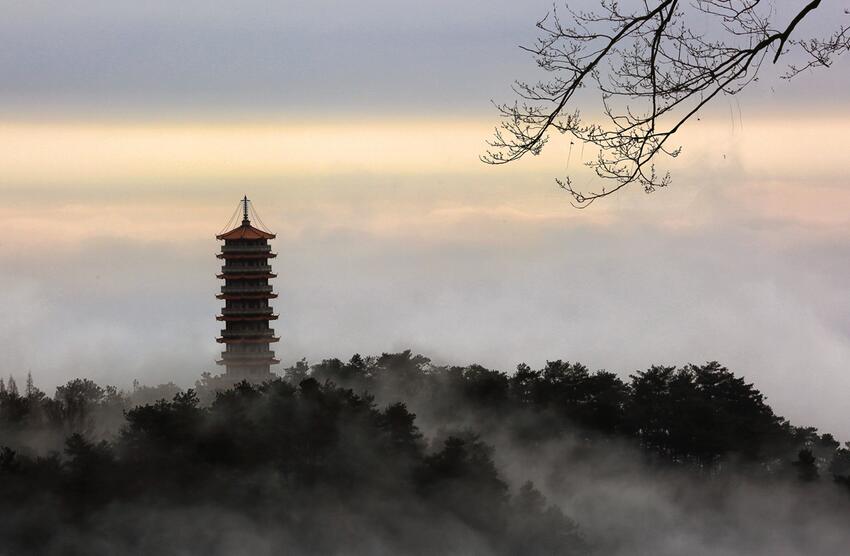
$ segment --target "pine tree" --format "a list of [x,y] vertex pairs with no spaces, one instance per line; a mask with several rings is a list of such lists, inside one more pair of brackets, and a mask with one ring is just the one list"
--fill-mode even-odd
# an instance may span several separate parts
[[32,398],[36,391],[34,385],[31,371],[29,371],[27,375],[25,390],[25,394],[27,398]]
[[0,376],[0,394],[5,394],[6,392],[6,386],[4,381]]
[[18,391],[16,383],[13,376],[11,375],[10,374],[8,381],[8,390],[9,394],[13,396],[17,396],[18,395]]
[[798,460],[792,463],[795,468],[796,466],[799,479],[806,482],[810,482],[819,479],[819,474],[818,469],[817,460],[810,449],[801,449],[798,455]]

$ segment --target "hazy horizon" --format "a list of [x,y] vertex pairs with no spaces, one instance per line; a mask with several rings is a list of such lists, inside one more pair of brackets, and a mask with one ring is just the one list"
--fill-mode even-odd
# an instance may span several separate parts
[[46,391],[78,375],[126,388],[133,382],[191,384],[204,371],[217,372],[216,236],[244,193],[275,234],[275,272],[279,370],[297,361],[412,349],[443,363],[486,365],[510,371],[517,363],[567,359],[626,374],[651,366],[717,360],[759,387],[777,413],[850,441],[845,395],[850,384],[850,186],[845,160],[850,111],[848,59],[790,82],[774,80],[720,103],[681,133],[682,157],[665,165],[673,174],[674,186],[649,196],[632,190],[579,212],[552,181],[567,170],[587,183],[580,151],[556,137],[542,156],[497,169],[477,161],[497,119],[489,100],[509,100],[511,79],[535,74],[532,60],[515,46],[529,43],[550,3],[473,2],[465,5],[374,2],[365,9],[338,2],[229,5],[83,2],[74,9],[37,3],[9,5],[0,26],[0,68],[7,77],[0,93],[0,213],[6,233],[0,241],[0,298],[8,316],[0,321],[0,376],[32,374]]

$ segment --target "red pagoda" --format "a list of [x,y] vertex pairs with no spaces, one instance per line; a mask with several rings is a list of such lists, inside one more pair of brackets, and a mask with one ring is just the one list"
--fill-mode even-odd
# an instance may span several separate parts
[[268,281],[277,276],[271,272],[270,259],[276,257],[268,242],[276,235],[252,226],[249,217],[249,201],[246,196],[241,202],[243,218],[241,225],[215,237],[225,242],[217,257],[225,261],[217,277],[225,281],[217,298],[224,300],[225,304],[217,320],[226,322],[217,341],[226,345],[218,364],[226,366],[225,380],[234,381],[248,380],[254,382],[261,381],[271,378],[270,366],[279,363],[269,345],[280,340],[270,327],[270,321],[278,318],[269,304],[269,300],[277,297]]

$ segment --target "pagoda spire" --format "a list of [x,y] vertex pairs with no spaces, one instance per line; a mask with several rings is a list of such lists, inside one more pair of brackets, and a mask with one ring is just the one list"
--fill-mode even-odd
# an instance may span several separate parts
[[242,198],[243,212],[243,217],[242,226],[249,226],[250,222],[248,214],[248,203],[250,202],[246,195]]

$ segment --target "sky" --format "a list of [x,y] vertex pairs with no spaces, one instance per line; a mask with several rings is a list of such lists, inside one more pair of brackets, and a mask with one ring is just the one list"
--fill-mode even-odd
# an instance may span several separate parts
[[[846,400],[850,387],[850,178],[845,162],[850,121],[850,59],[786,82],[769,67],[763,80],[733,99],[725,98],[681,132],[682,156],[664,166],[673,173],[673,186],[650,195],[631,190],[579,212],[552,179],[569,171],[582,185],[595,183],[580,165],[590,156],[555,139],[541,156],[498,168],[477,161],[497,119],[490,100],[510,100],[511,80],[538,76],[533,62],[518,46],[535,40],[534,23],[552,7],[550,1],[308,2],[0,2],[0,215],[5,233],[0,238],[0,374],[23,378],[28,371],[45,391],[78,375],[126,388],[133,382],[191,384],[204,371],[217,372],[216,236],[243,194],[248,194],[267,226],[275,231],[278,353],[284,364],[412,348],[442,363],[480,363],[508,371],[519,364],[566,358],[627,375],[653,365],[718,360],[756,384],[779,414],[850,440]],[[836,15],[823,10],[801,32],[826,29]]]

